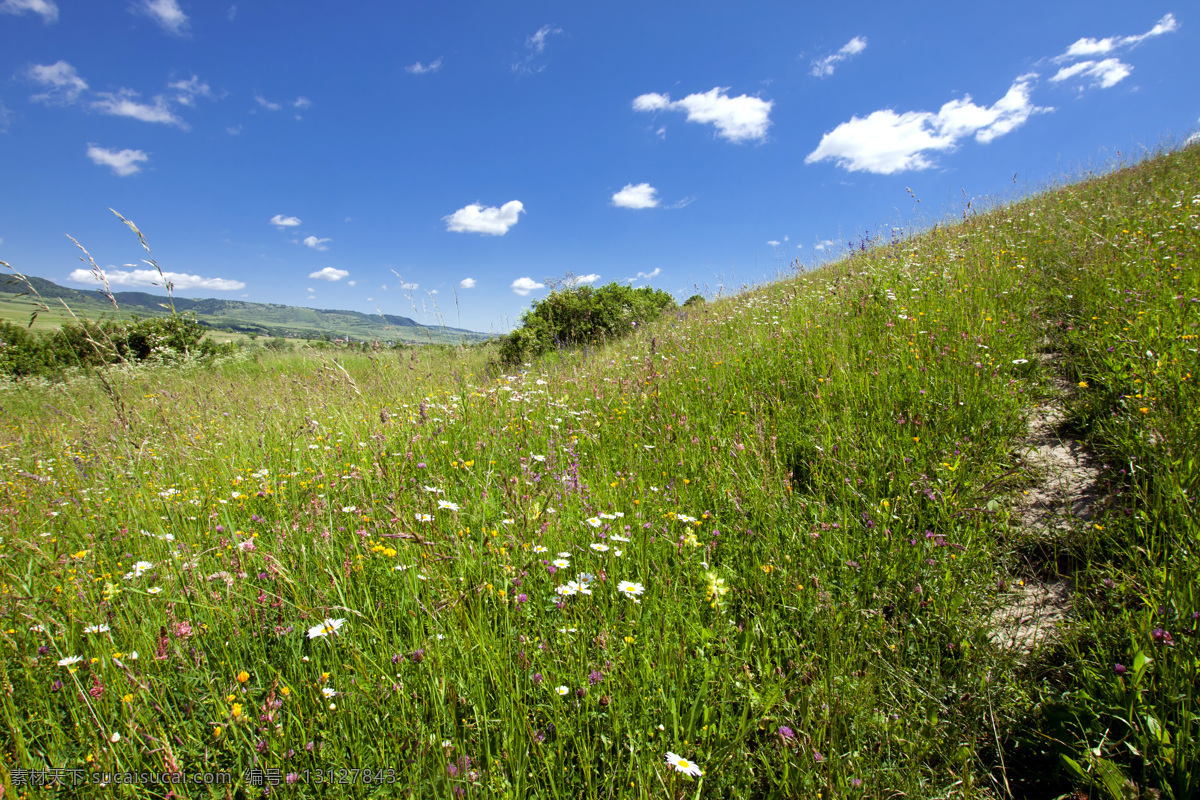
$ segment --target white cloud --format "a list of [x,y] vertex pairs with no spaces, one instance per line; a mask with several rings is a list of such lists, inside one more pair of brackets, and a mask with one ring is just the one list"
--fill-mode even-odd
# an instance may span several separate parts
[[544,284],[535,281],[528,277],[522,277],[513,281],[510,287],[512,291],[520,296],[528,296],[532,291],[545,288]]
[[628,184],[612,196],[612,202],[614,206],[633,209],[640,209],[653,208],[659,206],[659,200],[656,196],[657,190],[648,183],[635,184]]
[[1104,55],[1121,48],[1136,46],[1147,39],[1178,30],[1180,26],[1172,14],[1168,13],[1161,18],[1152,29],[1143,34],[1120,37],[1110,37],[1103,39],[1081,38],[1068,47],[1067,51],[1053,60],[1058,63],[1078,58],[1087,58],[1099,55]]
[[301,221],[298,217],[292,216],[286,217],[280,214],[276,214],[270,219],[270,223],[280,228],[280,229],[288,227],[296,227],[301,225]]
[[547,39],[550,35],[563,33],[562,29],[548,24],[543,26],[526,40],[526,47],[529,52],[521,59],[511,64],[513,72],[520,73],[531,73],[543,71],[544,66],[533,67],[533,62],[537,55],[541,54],[545,49]]
[[89,143],[86,154],[94,163],[98,165],[111,167],[116,175],[124,177],[138,173],[141,169],[138,163],[148,161],[148,155],[140,150],[127,149],[119,151],[112,150]]
[[357,285],[357,281],[353,280],[349,280],[347,285],[353,287]]
[[594,284],[602,277],[598,274],[591,274],[580,276],[571,276],[563,282],[568,286],[575,286],[584,284],[589,285]]
[[188,25],[188,18],[179,6],[177,0],[142,0],[133,9],[136,13],[140,13],[150,17],[167,32],[176,35],[181,35],[186,32]]
[[82,92],[88,88],[88,84],[78,75],[74,67],[67,62],[61,60],[49,65],[33,65],[27,72],[28,77],[48,89],[45,93],[31,96],[30,100],[51,104],[67,104],[74,103]]
[[305,109],[312,106],[312,101],[308,98],[304,96],[300,96],[290,104],[297,109]]
[[648,273],[638,271],[637,275],[638,278],[648,280],[658,276],[662,272],[661,268],[655,268],[654,270]]
[[633,100],[633,109],[636,111],[657,111],[670,109],[671,105],[669,95],[654,93],[648,93],[639,96]]
[[208,84],[202,82],[195,74],[188,80],[169,83],[168,87],[179,92],[175,99],[179,103],[186,106],[194,106],[194,98],[199,96],[212,98],[212,93]]
[[1050,80],[1054,84],[1075,77],[1092,77],[1092,86],[1097,86],[1101,88],[1110,88],[1131,74],[1133,68],[1116,58],[1110,58],[1099,61],[1082,61],[1060,69]]
[[267,100],[257,93],[255,93],[254,98],[257,103],[264,108],[271,111],[277,111],[283,108],[281,104],[272,102]]
[[707,92],[692,94],[679,101],[671,101],[669,95],[653,93],[641,95],[633,100],[633,110],[638,111],[686,111],[688,122],[711,123],[716,127],[719,136],[733,142],[765,138],[770,123],[769,115],[774,103],[746,95],[732,97],[726,96],[727,88],[716,87]]
[[475,288],[477,283],[475,279],[471,278],[464,278],[459,284],[461,288],[468,289]]
[[814,246],[814,250],[819,251],[823,251],[827,249],[831,248],[837,244],[836,240],[829,239],[821,241]]
[[[184,273],[164,272],[161,276],[157,270],[145,269],[136,269],[131,271],[119,270],[102,270],[103,274],[111,286],[139,287],[163,285],[164,280],[173,284],[173,288],[177,290],[204,289],[220,291],[235,291],[245,288],[246,284],[240,281],[217,278],[208,278]],[[89,270],[75,269],[67,279],[72,282],[87,284],[102,282]]]
[[329,248],[324,244],[333,240],[330,238],[319,238],[313,235],[311,235],[302,240],[304,245],[319,251],[325,251]]
[[836,65],[862,52],[867,47],[867,39],[861,36],[857,36],[853,38],[836,53],[813,61],[810,74],[817,77],[825,77],[833,74]]
[[153,97],[154,105],[147,105],[136,100],[139,94],[131,90],[122,88],[116,93],[104,92],[96,93],[101,99],[91,103],[92,108],[109,115],[128,117],[146,122],[174,125],[186,130],[189,126],[171,111],[162,95]]
[[541,53],[545,48],[546,39],[549,35],[562,33],[562,29],[549,24],[542,27],[530,37],[526,40],[526,45],[537,53]]
[[419,288],[420,284],[415,282],[409,282],[401,281],[400,288],[406,291],[415,291]]
[[981,107],[974,104],[969,96],[945,103],[938,112],[912,111],[899,114],[889,109],[878,110],[864,118],[854,117],[824,135],[817,148],[806,157],[805,163],[833,160],[844,169],[884,174],[929,168],[934,165],[930,153],[953,150],[961,139],[972,136],[980,143],[985,144],[1021,126],[1032,114],[1052,111],[1032,104],[1030,96],[1036,74],[1019,76],[1003,97],[991,106]]
[[48,24],[56,21],[58,17],[58,9],[54,0],[5,0],[0,5],[0,13],[14,14],[19,15],[28,11],[41,15],[44,22]]
[[439,71],[442,64],[442,58],[440,57],[427,65],[423,64],[419,61],[405,68],[406,72],[419,75]]
[[228,134],[234,136],[240,135],[243,130],[243,126],[240,124],[236,126],[227,126],[225,129]]
[[350,273],[346,270],[330,267],[326,267],[318,271],[309,274],[308,278],[313,279],[335,282],[347,277]]
[[518,223],[519,216],[524,210],[523,204],[517,200],[512,200],[499,207],[484,207],[479,203],[472,204],[442,218],[447,224],[447,230],[453,232],[469,232],[500,236],[506,234],[511,227]]
[[1103,39],[1081,38],[1068,47],[1064,53],[1050,60],[1057,64],[1082,59],[1073,64],[1063,67],[1049,80],[1053,83],[1060,83],[1073,78],[1090,79],[1091,87],[1111,88],[1131,74],[1133,68],[1116,57],[1097,59],[1093,57],[1107,55],[1122,49],[1135,47],[1148,39],[1178,30],[1180,26],[1172,14],[1167,13],[1148,31],[1139,35],[1108,37]]
[[770,240],[765,243],[769,246],[773,248],[779,247],[781,244],[781,242],[774,240]]

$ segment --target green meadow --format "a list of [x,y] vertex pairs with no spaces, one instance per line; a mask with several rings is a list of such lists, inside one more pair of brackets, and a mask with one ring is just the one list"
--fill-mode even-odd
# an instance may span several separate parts
[[[364,353],[245,350],[209,365],[110,367],[56,381],[9,382],[0,387],[0,715],[0,777],[6,798],[75,797],[820,798],[1200,798],[1200,390],[1200,146],[1191,145],[893,241],[876,241],[823,268],[672,312],[621,340],[557,351],[514,370],[500,367],[494,345]],[[1090,455],[1089,483],[1064,489],[1076,512],[1029,513],[1030,499],[1058,479],[1035,458],[1030,429],[1051,410],[1056,439]],[[1066,587],[1053,620],[1040,608],[1013,614],[1033,586]],[[136,773],[210,774],[211,783],[128,782]]]

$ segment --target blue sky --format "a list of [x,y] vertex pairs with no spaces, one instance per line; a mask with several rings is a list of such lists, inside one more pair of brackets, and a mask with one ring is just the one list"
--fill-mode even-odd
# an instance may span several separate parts
[[136,222],[180,295],[386,312],[499,334],[517,324],[521,311],[549,291],[547,278],[654,286],[682,298],[762,282],[798,259],[807,265],[842,251],[848,241],[959,215],[964,202],[1005,198],[1193,134],[1200,123],[1200,16],[1190,4],[1148,2],[868,3],[449,2],[428,4],[313,0],[0,0],[0,258],[18,270],[79,288],[91,287],[68,233],[89,249],[115,289],[150,290],[142,248],[108,208]]

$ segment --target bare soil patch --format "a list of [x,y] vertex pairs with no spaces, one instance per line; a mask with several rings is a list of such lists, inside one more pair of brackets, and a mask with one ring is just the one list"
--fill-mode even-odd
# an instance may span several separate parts
[[[1060,434],[1063,419],[1062,402],[1075,387],[1061,378],[1054,378],[1052,398],[1035,408],[1029,417],[1026,435],[1016,451],[1024,462],[1025,472],[1036,482],[1019,494],[1014,512],[1017,525],[1033,536],[1051,539],[1091,519],[1094,505],[1099,497],[1098,484],[1099,471],[1091,456],[1078,441]],[[1071,582],[1062,576],[1043,579],[1029,578],[1011,587],[1003,603],[992,615],[992,640],[1001,646],[1025,653],[1053,638],[1057,629],[1068,620],[1072,599]],[[1043,359],[1052,362],[1053,356]]]

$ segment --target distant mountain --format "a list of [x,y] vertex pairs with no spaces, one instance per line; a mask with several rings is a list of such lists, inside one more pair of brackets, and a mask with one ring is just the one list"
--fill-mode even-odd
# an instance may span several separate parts
[[[43,278],[28,276],[27,280],[42,297],[47,300],[60,298],[69,302],[85,303],[95,300],[107,302],[101,293],[87,293],[61,286]],[[0,292],[15,294],[26,294],[28,290],[24,283],[11,276],[6,276],[0,280]]]
[[[410,318],[388,314],[365,314],[357,311],[316,309],[283,305],[218,299],[193,299],[176,297],[173,304],[177,312],[194,314],[199,322],[213,328],[276,337],[315,339],[328,338],[347,338],[358,340],[453,343],[483,341],[491,336],[466,329],[438,326],[423,326]],[[28,277],[29,283],[45,301],[63,300],[80,316],[93,317],[115,311],[102,291],[81,291],[65,287],[43,278]],[[157,316],[170,314],[169,297],[142,292],[114,292],[118,314],[136,314],[140,316]],[[28,292],[28,287],[15,279],[0,279],[0,293],[19,294]]]

